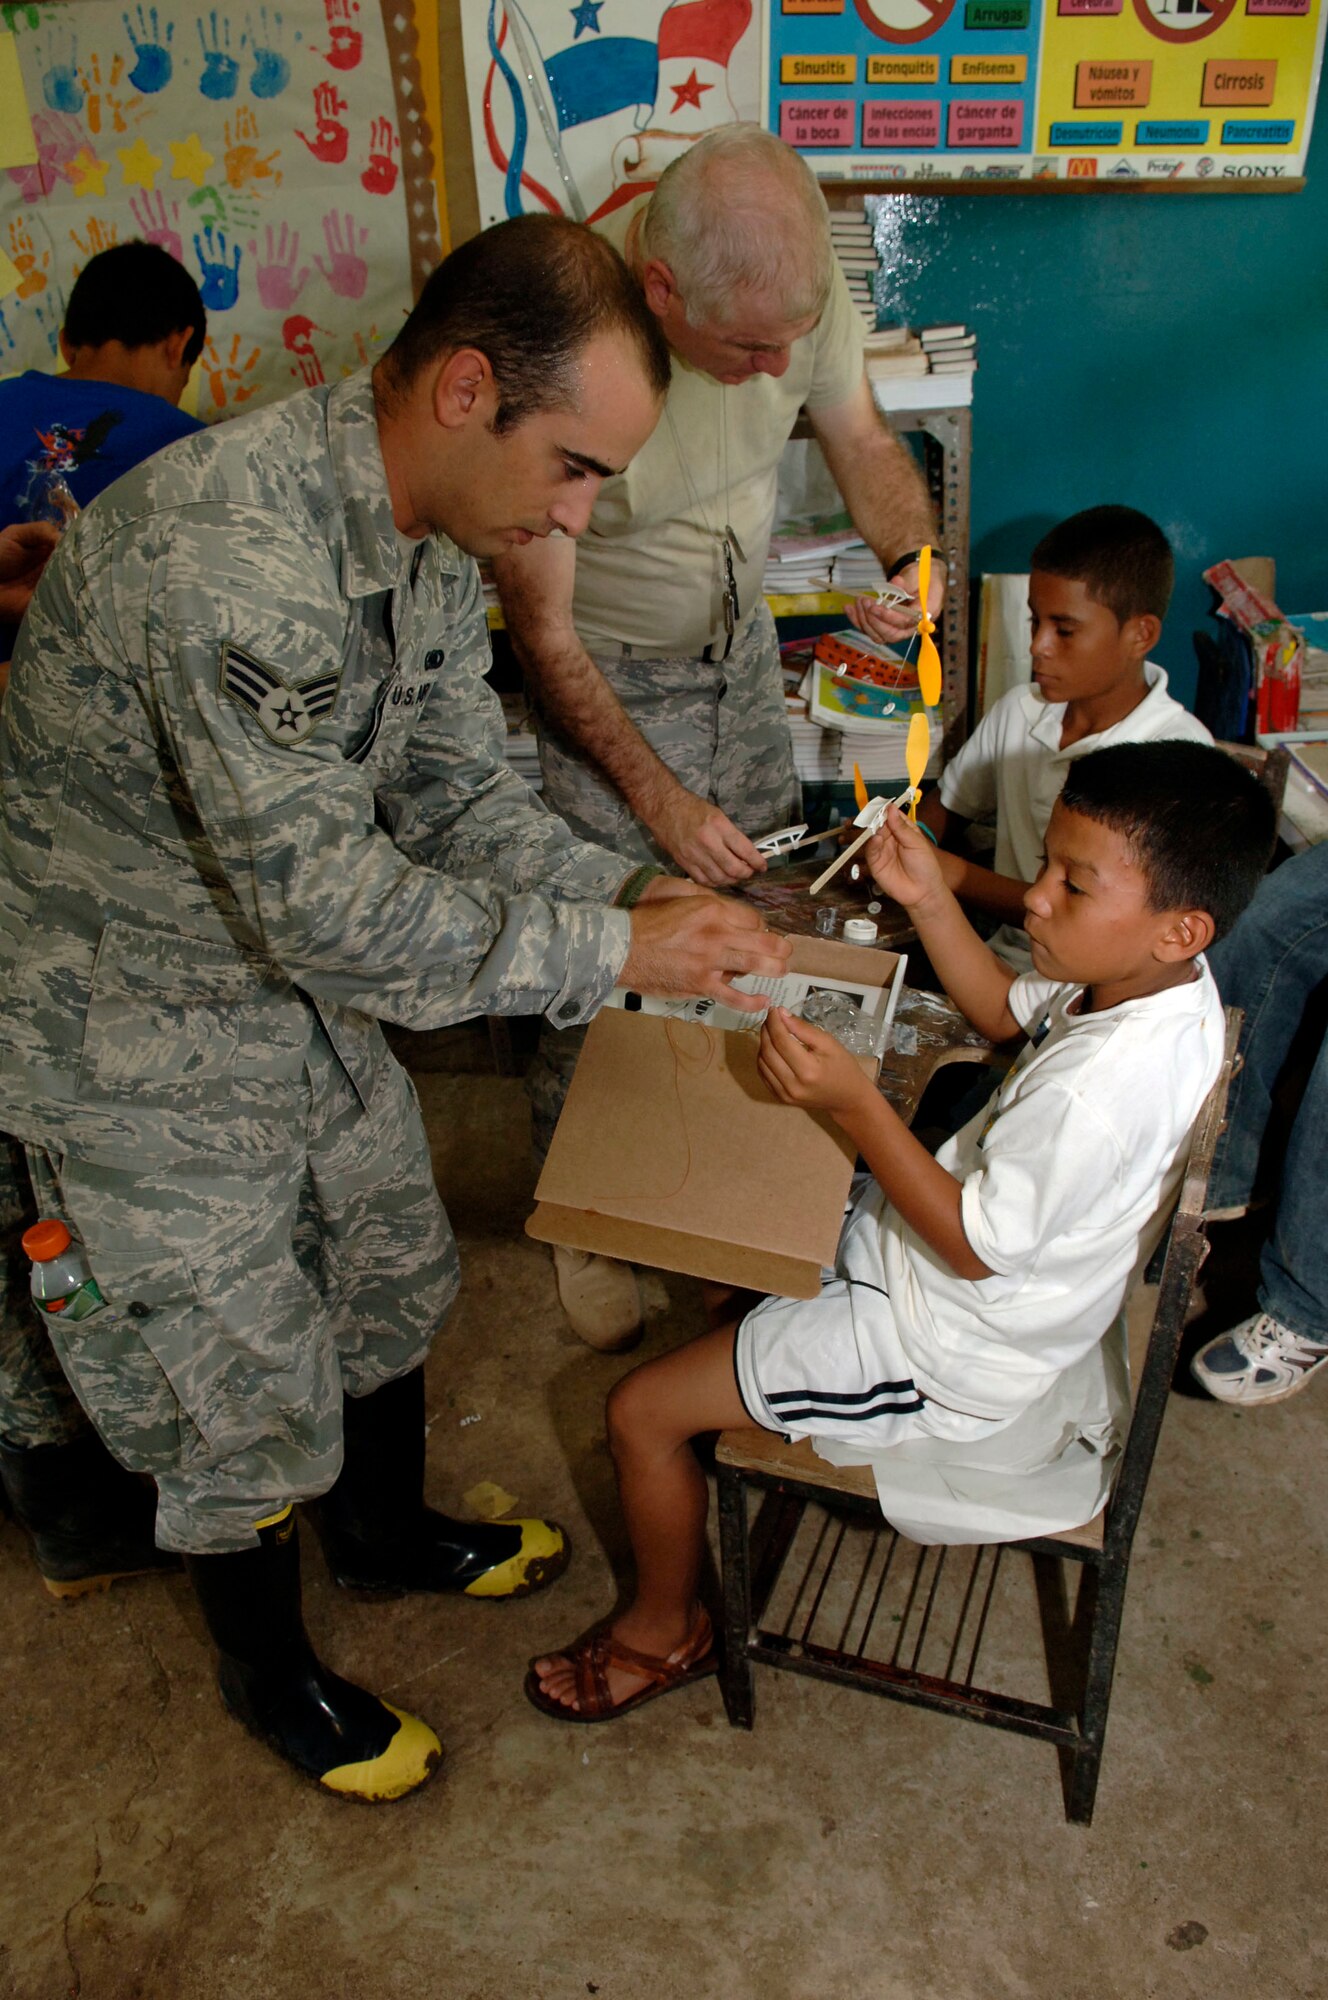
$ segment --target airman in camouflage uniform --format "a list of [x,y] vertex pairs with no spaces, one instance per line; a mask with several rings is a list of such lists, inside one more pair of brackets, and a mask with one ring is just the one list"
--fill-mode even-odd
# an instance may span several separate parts
[[378,442],[371,377],[365,373],[198,437],[133,472],[70,528],[27,615],[0,728],[6,811],[0,833],[0,1125],[26,1140],[43,1213],[60,1215],[83,1241],[108,1309],[57,1340],[65,1370],[113,1449],[158,1479],[162,1545],[193,1551],[252,1546],[255,1520],[329,1483],[336,1470],[340,1386],[353,1395],[419,1364],[455,1293],[458,1269],[411,1092],[372,1016],[433,1028],[489,1010],[585,1019],[610,991],[630,938],[627,914],[608,907],[628,872],[618,857],[586,846],[536,802],[503,762],[501,706],[482,678],[490,656],[477,570],[442,534],[407,547],[395,531]]
[[626,969],[652,991],[725,990],[733,972],[778,970],[786,953],[750,912],[674,893],[568,831],[504,764],[502,709],[482,679],[490,655],[474,553],[585,524],[597,485],[649,436],[668,377],[667,352],[616,255],[579,226],[546,216],[502,224],[448,257],[377,368],[181,443],[115,485],[66,534],[28,611],[0,728],[0,1128],[22,1137],[40,1207],[80,1238],[105,1304],[88,1316],[48,1321],[69,1380],[118,1460],[156,1479],[159,1542],[183,1553],[218,1652],[226,1706],[289,1761],[335,1791],[391,1799],[425,1782],[440,1753],[431,1729],[326,1670],[304,1631],[292,1502],[317,1495],[334,1579],[358,1589],[512,1595],[553,1579],[568,1560],[562,1532],[546,1521],[461,1523],[424,1505],[424,1357],[458,1286],[457,1262],[412,1086],[387,1050],[376,1017],[430,1029],[486,1011],[542,1011],[561,1024],[584,1021]]

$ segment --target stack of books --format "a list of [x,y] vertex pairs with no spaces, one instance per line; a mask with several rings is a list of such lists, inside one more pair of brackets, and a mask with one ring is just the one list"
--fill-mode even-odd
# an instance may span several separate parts
[[879,328],[868,334],[865,345],[865,366],[877,403],[884,411],[925,409],[971,404],[973,396],[973,377],[977,365],[976,334],[960,325],[953,324],[913,330],[898,326]]
[[976,368],[977,334],[959,323],[922,328],[919,337],[928,360],[930,372],[936,375],[972,375]]
[[864,549],[860,537],[844,515],[824,519],[782,523],[771,537],[763,579],[763,592],[774,595],[827,592],[831,589],[834,567],[847,551]]
[[[781,647],[787,711],[795,770],[803,783],[851,783],[855,762],[869,785],[890,784],[900,790],[907,781],[905,749],[911,715],[903,713],[897,721],[874,721],[870,729],[823,727],[811,715],[814,638],[788,642]],[[934,775],[939,768],[940,730],[938,718],[932,727],[932,755],[927,774]]]
[[865,343],[866,372],[871,380],[886,380],[896,377],[920,377],[928,375],[972,376],[977,366],[976,334],[960,325],[944,325],[914,331],[900,326],[879,328],[867,335]]
[[875,554],[865,543],[859,541],[836,558],[832,567],[832,588],[848,596],[855,596],[884,588],[886,580],[884,568]]
[[875,327],[877,309],[875,291],[875,279],[880,267],[871,222],[861,206],[832,210],[830,220],[832,243],[855,306],[869,330]]
[[870,380],[883,380],[899,377],[924,377],[930,372],[930,362],[919,335],[904,326],[878,328],[868,333],[864,345],[865,367]]

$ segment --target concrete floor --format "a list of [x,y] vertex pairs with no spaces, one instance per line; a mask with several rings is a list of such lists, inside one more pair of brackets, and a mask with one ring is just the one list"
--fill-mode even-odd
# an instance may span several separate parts
[[[1325,1814],[1321,1674],[1325,1564],[1325,1390],[1250,1417],[1174,1395],[1138,1540],[1096,1821],[1089,1831],[1065,1825],[1054,1752],[1031,1741],[759,1669],[755,1733],[730,1731],[714,1684],[689,1689],[603,1730],[564,1728],[532,1711],[520,1692],[527,1657],[575,1634],[610,1602],[624,1559],[600,1422],[604,1391],[629,1362],[590,1354],[561,1325],[547,1254],[520,1233],[532,1182],[521,1084],[452,1070],[456,1055],[425,1047],[418,1078],[463,1256],[464,1294],[430,1364],[431,1488],[448,1503],[485,1479],[568,1524],[578,1550],[571,1571],[548,1595],[504,1607],[459,1601],[350,1602],[330,1587],[312,1531],[304,1534],[308,1624],[331,1664],[433,1720],[446,1742],[445,1774],[407,1803],[374,1809],[336,1803],[290,1773],[222,1714],[202,1625],[183,1580],[142,1581],[67,1607],[45,1597],[17,1530],[0,1528],[4,1621],[0,1724],[0,1993],[22,2000],[580,2000],[1115,2000],[1137,1995],[1268,2000],[1328,1993],[1322,1902]],[[649,1353],[700,1329],[700,1304],[691,1281],[650,1277]]]

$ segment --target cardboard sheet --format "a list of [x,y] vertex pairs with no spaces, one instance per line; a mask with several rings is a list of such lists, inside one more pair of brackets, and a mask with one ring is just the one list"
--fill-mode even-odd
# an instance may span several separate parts
[[[528,1234],[544,1240],[797,1297],[816,1296],[822,1267],[833,1261],[856,1150],[828,1115],[778,1104],[757,1072],[758,1035],[750,1031],[723,1031],[704,1022],[605,1007],[592,1024],[539,1184]],[[891,953],[799,939],[795,967],[837,982],[855,980],[896,991],[902,962]]]

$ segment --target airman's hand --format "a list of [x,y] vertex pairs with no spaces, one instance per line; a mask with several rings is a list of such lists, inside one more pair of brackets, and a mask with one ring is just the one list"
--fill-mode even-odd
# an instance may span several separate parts
[[767,931],[758,911],[741,903],[708,894],[640,901],[631,912],[632,942],[619,984],[641,993],[666,997],[711,996],[739,1010],[758,1012],[768,1003],[763,997],[738,991],[728,982],[744,972],[776,977],[786,970],[792,941]]

